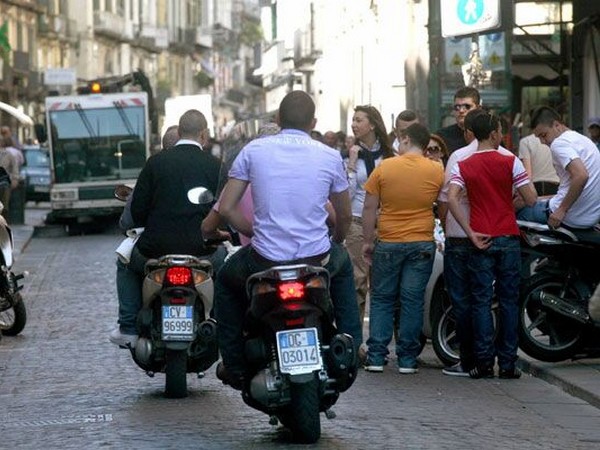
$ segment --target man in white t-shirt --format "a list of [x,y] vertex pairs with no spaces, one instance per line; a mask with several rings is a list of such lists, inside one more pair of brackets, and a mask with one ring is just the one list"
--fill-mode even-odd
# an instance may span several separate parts
[[552,228],[558,227],[562,224],[574,228],[590,228],[600,221],[600,153],[590,139],[570,129],[562,123],[559,114],[551,108],[543,106],[534,111],[531,122],[531,128],[540,141],[550,147],[552,153],[553,163],[559,178],[559,186],[557,194],[548,200],[539,200],[534,206],[521,208],[518,213],[518,219],[548,224]]

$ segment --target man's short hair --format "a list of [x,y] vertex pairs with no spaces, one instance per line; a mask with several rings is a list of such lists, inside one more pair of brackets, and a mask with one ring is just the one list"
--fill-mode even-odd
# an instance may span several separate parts
[[534,110],[531,116],[531,121],[530,128],[534,129],[540,124],[548,126],[552,126],[555,121],[561,122],[561,118],[557,111],[547,106],[541,106]]
[[310,127],[314,118],[315,110],[315,104],[311,97],[304,91],[292,91],[285,96],[281,102],[279,108],[279,124],[282,129],[295,129],[307,131]]
[[472,120],[470,129],[473,133],[478,141],[481,141],[489,138],[492,132],[497,130],[500,123],[499,117],[488,112],[484,112],[483,114],[476,115]]
[[180,138],[197,138],[201,133],[203,131],[207,129],[207,121],[203,113],[195,109],[190,109],[183,114],[180,118],[178,128]]
[[408,137],[413,144],[419,148],[423,150],[428,146],[430,139],[431,135],[429,131],[425,126],[418,123],[415,123],[400,132],[401,137]]
[[464,129],[467,130],[472,131],[472,124],[474,119],[480,115],[485,114],[487,114],[487,111],[483,109],[479,108],[475,109],[471,109],[466,115],[464,121]]
[[460,88],[455,92],[454,99],[461,98],[472,98],[476,104],[476,105],[480,105],[481,101],[480,95],[479,91],[475,88],[468,86]]
[[168,149],[174,146],[180,138],[179,136],[178,125],[170,125],[166,130],[162,138],[162,150]]
[[419,119],[416,113],[412,110],[407,109],[399,113],[396,119],[395,123],[396,127],[398,126],[398,122],[400,121],[411,122]]

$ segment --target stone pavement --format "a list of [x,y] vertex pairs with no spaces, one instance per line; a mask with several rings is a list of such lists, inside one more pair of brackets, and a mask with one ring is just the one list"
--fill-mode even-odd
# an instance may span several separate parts
[[[568,394],[579,398],[600,409],[600,359],[587,359],[557,363],[546,363],[535,360],[520,352],[520,366],[527,373],[559,387]],[[25,250],[32,237],[36,228],[42,226],[47,210],[42,207],[31,207],[26,209],[24,225],[15,225],[11,227],[13,232],[15,260]]]

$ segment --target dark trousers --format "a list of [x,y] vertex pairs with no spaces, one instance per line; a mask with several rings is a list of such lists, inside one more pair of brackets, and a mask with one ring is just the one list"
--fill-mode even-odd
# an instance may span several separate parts
[[[218,325],[218,341],[224,365],[233,376],[240,376],[245,372],[243,329],[244,319],[246,311],[249,306],[249,300],[246,294],[246,280],[250,275],[270,268],[275,264],[262,258],[248,245],[237,252],[226,262],[219,272],[215,284],[215,315]],[[355,290],[352,264],[345,248],[338,244],[332,243],[329,260],[325,267],[331,275],[330,290],[337,327],[340,332],[350,334],[354,339],[356,350],[362,341],[362,331],[359,319],[359,310],[355,298]]]
[[452,312],[456,325],[456,335],[459,346],[461,367],[467,371],[471,370],[475,364],[473,348],[472,299],[472,289],[469,271],[469,263],[474,251],[474,246],[468,238],[446,238],[444,254],[444,277],[446,288],[452,304]]

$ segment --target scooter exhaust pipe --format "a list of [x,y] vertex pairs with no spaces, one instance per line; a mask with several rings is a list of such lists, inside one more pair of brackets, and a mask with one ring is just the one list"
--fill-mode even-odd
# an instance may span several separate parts
[[547,308],[561,315],[577,321],[584,324],[589,323],[590,317],[586,310],[581,306],[572,304],[571,302],[559,297],[540,290],[537,295],[537,296],[542,305]]
[[205,340],[208,341],[216,339],[217,328],[217,324],[215,320],[211,318],[199,323],[198,331],[199,335]]
[[354,347],[354,340],[349,334],[337,334],[331,340],[329,348],[329,352],[331,365],[334,372],[349,369],[356,365],[356,360],[357,356]]

